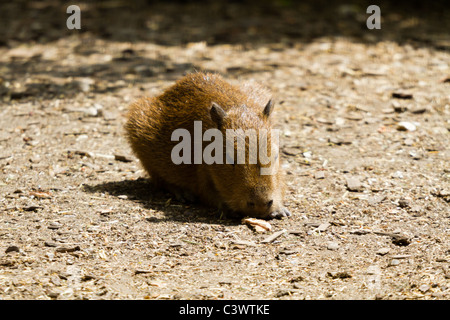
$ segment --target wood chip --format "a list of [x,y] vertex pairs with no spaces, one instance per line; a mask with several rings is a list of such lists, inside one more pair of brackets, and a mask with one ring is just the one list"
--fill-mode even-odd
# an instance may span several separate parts
[[51,194],[50,192],[38,191],[32,191],[29,193],[32,197],[33,196],[37,198],[44,199],[51,198]]
[[327,222],[320,224],[314,231],[322,232],[326,230],[331,224]]
[[261,243],[270,243],[274,241],[276,239],[288,231],[285,229],[275,232],[274,233],[263,240],[262,239]]
[[241,222],[248,225],[248,226],[252,227],[255,231],[260,232],[271,231],[272,229],[272,227],[270,223],[265,220],[258,219],[254,218],[243,218]]
[[256,243],[252,242],[253,241],[239,240],[232,240],[231,243],[235,245],[253,246],[256,246]]

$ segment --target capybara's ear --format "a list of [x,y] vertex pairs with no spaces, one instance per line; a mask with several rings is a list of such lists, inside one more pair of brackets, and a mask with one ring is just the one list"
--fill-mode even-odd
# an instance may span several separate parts
[[223,120],[227,115],[227,113],[223,110],[224,109],[217,104],[218,103],[212,102],[212,105],[210,111],[211,118],[216,124],[219,129],[221,128],[223,121]]
[[274,104],[272,99],[270,99],[266,105],[263,111],[263,115],[266,117],[269,117],[272,112],[274,108]]

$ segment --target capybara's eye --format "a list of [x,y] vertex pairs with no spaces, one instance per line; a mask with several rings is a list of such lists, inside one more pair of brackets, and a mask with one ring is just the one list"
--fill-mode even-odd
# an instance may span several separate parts
[[247,202],[247,206],[251,208],[254,208],[255,207],[255,203],[253,202]]
[[273,204],[273,200],[269,200],[267,203],[267,207],[270,208],[272,205]]

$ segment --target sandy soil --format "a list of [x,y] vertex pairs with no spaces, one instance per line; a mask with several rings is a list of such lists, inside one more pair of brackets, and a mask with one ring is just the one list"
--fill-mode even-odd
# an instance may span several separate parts
[[[5,26],[0,32],[0,299],[448,299],[450,295],[450,149],[450,67],[449,10],[440,1],[424,6],[417,2],[400,3],[395,7],[381,2],[382,30],[368,30],[365,24],[367,3],[271,1],[221,3],[215,0],[201,5],[194,1],[180,1],[169,4],[135,1],[132,7],[124,1],[108,1],[95,4],[81,1],[82,30],[65,29],[66,5],[55,1],[1,3],[0,19]],[[231,81],[254,79],[271,88],[276,98],[276,128],[281,129],[282,159],[288,182],[286,205],[294,215],[286,219],[270,221],[273,232],[256,233],[238,220],[221,219],[215,210],[178,202],[168,193],[150,188],[149,181],[124,139],[123,125],[127,105],[139,97],[157,95],[185,73],[199,70],[218,72]],[[262,241],[279,230],[283,232],[271,242]]]

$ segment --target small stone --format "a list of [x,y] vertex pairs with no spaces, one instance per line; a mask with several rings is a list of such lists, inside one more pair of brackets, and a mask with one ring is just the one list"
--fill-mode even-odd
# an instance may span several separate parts
[[411,139],[408,138],[404,140],[404,145],[408,146],[412,146],[414,143],[415,142]]
[[55,242],[47,241],[45,243],[44,241],[44,245],[47,247],[57,247],[57,244]]
[[423,211],[422,207],[418,205],[414,205],[410,207],[409,210],[411,212],[415,213],[419,213]]
[[304,152],[302,153],[303,157],[307,159],[311,159],[312,155],[311,151],[306,151],[308,152]]
[[408,154],[415,160],[420,160],[422,157],[419,153],[412,151]]
[[370,265],[367,269],[367,274],[372,275],[377,275],[381,274],[381,270],[379,266],[377,265]]
[[393,98],[402,99],[412,99],[413,97],[413,95],[408,93],[398,92],[391,93]]
[[56,299],[59,295],[59,293],[57,292],[53,292],[55,291],[48,290],[46,293],[48,297],[53,298],[51,299]]
[[392,243],[398,246],[407,246],[411,243],[410,239],[405,236],[399,235],[394,235],[396,236],[392,236]]
[[89,78],[82,78],[77,81],[78,83],[78,85],[81,91],[85,92],[89,92],[91,90],[91,86],[93,85],[95,81],[93,79]]
[[407,111],[409,109],[405,106],[399,105],[395,105],[393,106],[394,112],[398,113],[402,113]]
[[75,246],[73,247],[60,247],[55,250],[56,252],[63,253],[68,253],[77,251],[81,250],[80,246]]
[[358,177],[347,177],[346,180],[347,187],[349,191],[357,192],[362,191],[363,187]]
[[83,112],[85,116],[94,117],[102,116],[103,114],[103,106],[99,104],[94,104],[94,105],[83,110]]
[[22,208],[25,211],[38,211],[36,210],[41,209],[44,207],[40,206],[36,206],[32,205],[30,206],[26,206]]
[[333,251],[338,249],[339,248],[339,244],[336,242],[328,242],[327,247],[328,250],[332,250]]
[[344,144],[342,139],[341,139],[337,137],[332,137],[328,139],[328,142],[334,145],[339,145],[337,146]]
[[387,247],[383,247],[385,248],[382,248],[377,251],[376,250],[376,254],[383,256],[389,253],[391,249]]
[[90,274],[86,274],[81,277],[81,281],[87,281],[92,280],[96,278],[94,275]]
[[335,124],[338,126],[342,126],[344,125],[346,120],[343,118],[338,117],[336,118],[335,119]]
[[410,207],[410,204],[408,200],[407,199],[403,199],[403,198],[399,200],[398,203],[399,207],[403,208],[407,208]]
[[50,229],[54,230],[58,229],[62,227],[62,224],[61,224],[57,222],[51,222],[48,227],[48,229]]
[[34,155],[30,157],[29,161],[32,163],[39,163],[41,160],[41,156],[38,155]]
[[85,109],[84,108],[83,112],[85,116],[93,117],[97,117],[98,115],[98,110],[94,107],[90,107]]
[[400,131],[415,131],[417,126],[410,122],[402,121],[397,124],[397,130]]
[[342,272],[328,272],[327,275],[332,278],[335,279],[342,279],[351,278],[352,276],[348,272],[344,271]]
[[314,178],[317,179],[324,179],[325,177],[324,171],[316,171],[314,175]]
[[426,284],[424,284],[419,287],[419,291],[421,291],[423,293],[427,292],[430,288],[430,286]]
[[108,121],[112,121],[116,119],[117,118],[117,114],[113,113],[114,112],[105,111],[104,110],[103,115],[104,120]]
[[131,162],[134,160],[128,157],[123,155],[116,154],[115,153],[114,158],[116,161],[127,162]]
[[393,259],[389,261],[389,266],[396,266],[400,264],[400,261],[397,259]]
[[375,196],[371,197],[367,200],[370,205],[376,205],[380,203],[386,199],[388,197],[385,195],[381,195],[379,196]]
[[57,275],[55,275],[50,278],[50,282],[57,286],[61,286],[61,280],[59,276]]
[[418,107],[409,111],[414,114],[422,114],[426,112],[427,110],[427,108],[425,107]]
[[20,251],[19,247],[12,245],[14,246],[9,246],[5,251],[5,253],[16,252],[20,252]]
[[403,179],[404,177],[402,172],[401,171],[397,171],[393,174],[392,175],[393,178]]

